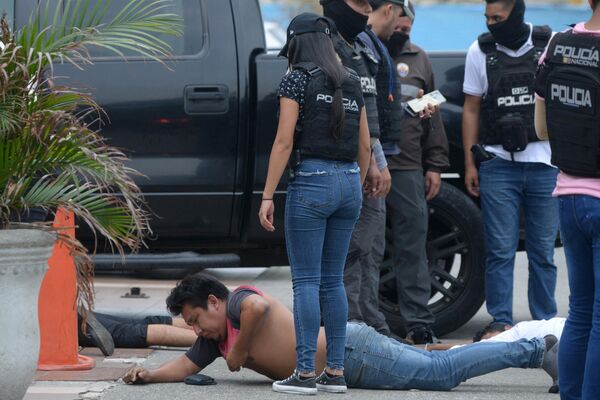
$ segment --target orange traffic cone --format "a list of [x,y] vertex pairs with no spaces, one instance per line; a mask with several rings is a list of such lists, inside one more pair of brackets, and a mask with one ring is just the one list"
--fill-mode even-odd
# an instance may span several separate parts
[[[49,268],[42,283],[39,299],[39,308],[40,336],[41,342],[38,369],[46,371],[67,370],[83,370],[92,369],[95,365],[95,360],[78,354],[77,312],[76,306],[77,300],[76,277],[74,260],[67,246],[61,243],[57,243],[49,260]],[[75,237],[74,218],[74,213],[58,209],[53,226],[60,229],[62,233]]]

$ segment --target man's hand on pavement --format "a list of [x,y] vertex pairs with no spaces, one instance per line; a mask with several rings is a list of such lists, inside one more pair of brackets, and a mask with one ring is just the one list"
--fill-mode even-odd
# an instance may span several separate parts
[[425,176],[425,188],[426,200],[429,201],[435,198],[439,193],[441,185],[441,174],[438,172],[428,171]]
[[125,384],[139,384],[150,383],[150,372],[144,368],[139,366],[135,366],[128,371],[122,378]]

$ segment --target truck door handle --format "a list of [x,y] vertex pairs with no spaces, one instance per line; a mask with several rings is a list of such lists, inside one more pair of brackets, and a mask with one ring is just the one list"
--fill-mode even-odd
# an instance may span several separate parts
[[226,114],[229,110],[229,90],[227,86],[223,85],[206,86],[202,85],[191,85],[184,88],[184,102],[185,112],[192,115],[197,114]]
[[216,92],[214,93],[208,92],[206,93],[190,93],[187,97],[187,99],[191,101],[198,100],[222,100],[226,98],[226,94],[224,93],[220,93]]

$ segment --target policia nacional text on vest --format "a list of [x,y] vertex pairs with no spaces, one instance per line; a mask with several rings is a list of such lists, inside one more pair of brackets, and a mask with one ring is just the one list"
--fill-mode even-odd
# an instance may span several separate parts
[[381,135],[380,133],[379,120],[377,105],[377,89],[375,77],[379,67],[378,63],[369,49],[357,37],[353,48],[343,39],[339,33],[332,34],[334,47],[344,66],[353,70],[359,76],[367,115],[368,125],[371,137],[379,139]]
[[348,69],[349,75],[342,85],[344,109],[345,113],[343,134],[339,139],[335,139],[330,129],[331,110],[335,89],[333,83],[321,69],[312,63],[301,63],[293,66],[293,70],[302,70],[308,73],[310,80],[306,87],[305,95],[304,114],[302,119],[298,121],[296,128],[294,151],[300,159],[313,158],[320,158],[344,161],[356,161],[358,153],[358,144],[360,120],[360,110],[359,106],[362,95],[360,79],[354,71]]
[[395,142],[401,139],[401,128],[403,113],[404,113],[401,102],[401,84],[400,79],[387,50],[381,41],[371,29],[367,29],[366,32],[373,42],[381,60],[376,77],[377,99],[381,137],[381,142]]
[[600,177],[600,37],[572,34],[573,30],[555,35],[548,49],[544,65],[539,69],[536,81],[536,93],[545,98],[547,126],[552,152],[552,163],[568,174],[585,177]]
[[479,46],[486,56],[486,69],[488,81],[488,91],[482,104],[481,113],[481,119],[480,142],[486,145],[501,145],[507,151],[511,153],[523,151],[530,142],[538,141],[535,131],[534,114],[535,98],[534,94],[535,74],[538,62],[552,34],[551,29],[547,26],[534,26],[532,36],[534,48],[520,57],[512,57],[498,50],[491,32],[483,34],[478,38]]

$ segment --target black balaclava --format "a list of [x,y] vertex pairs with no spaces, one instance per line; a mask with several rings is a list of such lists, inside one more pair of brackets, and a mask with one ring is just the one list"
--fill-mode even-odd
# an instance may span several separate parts
[[330,18],[334,21],[339,32],[347,41],[353,43],[358,35],[366,29],[368,20],[368,16],[356,12],[343,0],[328,0],[320,2],[323,6],[324,16]]
[[524,22],[525,6],[524,0],[516,0],[510,15],[506,20],[492,25],[488,24],[488,28],[497,43],[513,50],[518,50],[529,39],[530,30],[529,26]]
[[399,31],[394,33],[387,42],[386,46],[392,58],[395,58],[400,55],[401,51],[409,40],[410,36],[404,32]]

